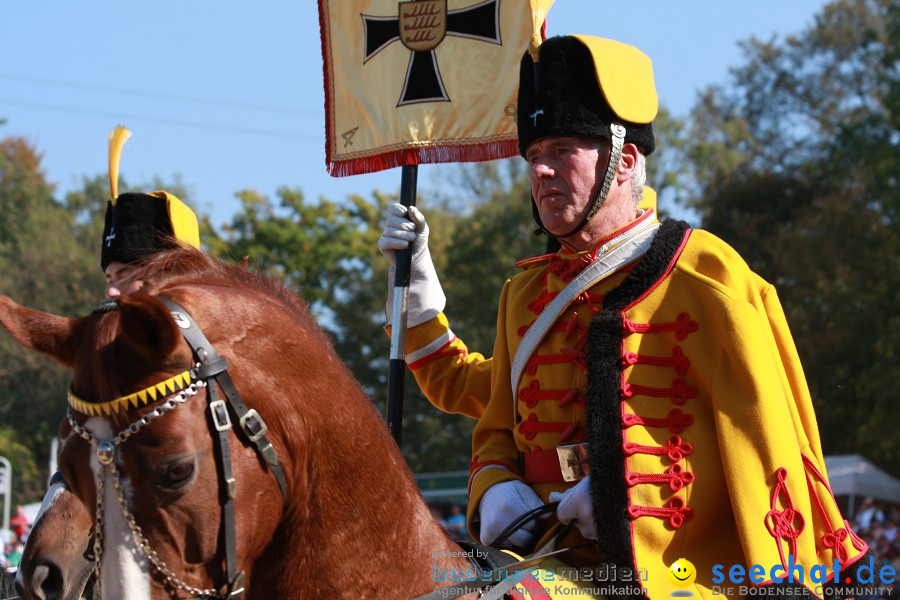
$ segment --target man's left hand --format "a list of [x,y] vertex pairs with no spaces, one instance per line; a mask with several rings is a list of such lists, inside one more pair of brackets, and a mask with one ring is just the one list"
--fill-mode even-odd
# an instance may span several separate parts
[[552,492],[549,497],[550,502],[560,501],[557,510],[557,516],[561,522],[568,523],[574,520],[576,525],[584,538],[590,540],[596,540],[597,538],[590,488],[590,477],[585,477],[573,487],[564,492]]

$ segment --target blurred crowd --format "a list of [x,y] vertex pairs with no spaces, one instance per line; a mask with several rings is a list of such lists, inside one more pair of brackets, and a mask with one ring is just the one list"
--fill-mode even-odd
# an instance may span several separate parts
[[890,564],[900,573],[900,536],[898,536],[898,523],[900,523],[900,505],[894,504],[890,505],[878,503],[871,497],[867,497],[862,502],[853,519],[854,531],[867,542],[872,551],[887,564]]
[[0,567],[8,569],[14,569],[18,567],[31,526],[24,512],[24,509],[20,506],[17,510],[14,516],[10,518],[10,529],[0,529]]
[[458,504],[444,505],[446,506],[438,505],[430,506],[432,514],[437,522],[447,531],[451,538],[456,541],[467,540],[471,540],[467,530],[466,521],[466,506]]

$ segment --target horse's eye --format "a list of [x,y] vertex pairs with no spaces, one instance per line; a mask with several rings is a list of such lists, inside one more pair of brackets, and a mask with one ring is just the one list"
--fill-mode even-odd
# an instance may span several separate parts
[[195,465],[193,459],[172,464],[167,470],[164,477],[163,486],[170,489],[176,489],[185,485],[191,480],[195,470]]

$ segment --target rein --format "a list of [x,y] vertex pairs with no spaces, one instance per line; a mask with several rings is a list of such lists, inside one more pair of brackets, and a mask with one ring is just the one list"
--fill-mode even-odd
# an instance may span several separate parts
[[[574,527],[574,521],[567,524],[529,558],[523,559],[494,568],[485,569],[471,557],[470,561],[474,570],[475,576],[452,585],[415,598],[414,600],[447,600],[470,594],[478,594],[479,600],[501,600],[506,594],[533,572],[535,568],[549,558],[566,553],[578,548],[594,545],[595,541],[589,541],[564,548],[556,549],[556,545]],[[556,509],[559,502],[546,504],[522,514],[502,532],[500,536],[493,543],[495,549],[504,540],[526,523]]]
[[[235,511],[236,483],[232,470],[228,432],[232,427],[231,414],[237,419],[240,429],[266,463],[278,482],[283,498],[287,498],[287,481],[276,452],[266,436],[267,426],[255,409],[248,408],[238,393],[228,372],[226,359],[219,355],[196,323],[184,308],[169,299],[158,297],[169,309],[172,317],[192,351],[197,362],[192,369],[183,374],[141,391],[100,405],[82,402],[70,389],[67,416],[69,424],[78,435],[97,448],[99,467],[97,473],[97,501],[95,535],[95,568],[98,580],[102,559],[103,525],[103,502],[106,471],[111,474],[118,502],[138,547],[157,572],[174,588],[201,597],[241,600],[245,591],[245,571],[237,572]],[[158,417],[176,408],[198,393],[201,388],[206,388],[211,424],[215,430],[216,461],[222,486],[222,510],[227,582],[222,591],[196,588],[178,578],[152,548],[133,517],[122,490],[121,479],[115,460],[117,447]],[[73,411],[89,416],[130,410],[128,406],[164,398],[167,394],[172,395],[160,405],[144,414],[112,438],[100,440],[75,420]],[[107,301],[94,310],[105,312],[116,308]],[[222,390],[223,398],[219,396],[218,387]]]

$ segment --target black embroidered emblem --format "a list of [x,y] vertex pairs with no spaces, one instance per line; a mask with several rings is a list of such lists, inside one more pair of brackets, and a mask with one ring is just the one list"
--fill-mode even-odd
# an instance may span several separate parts
[[439,71],[435,49],[447,35],[467,38],[501,45],[499,18],[500,0],[489,0],[461,9],[447,10],[447,0],[418,0],[399,3],[397,17],[363,15],[365,56],[364,64],[392,42],[399,40],[412,51],[403,89],[397,106],[425,102],[450,101]]

